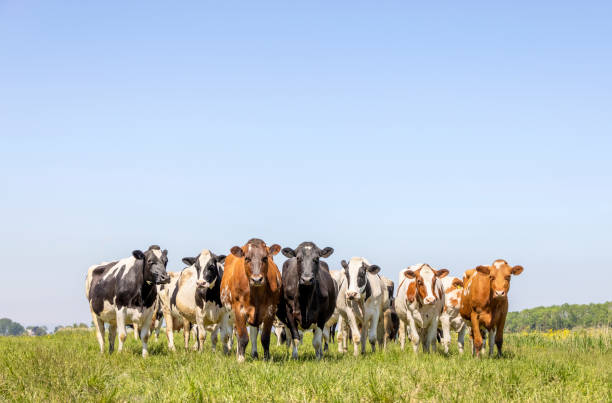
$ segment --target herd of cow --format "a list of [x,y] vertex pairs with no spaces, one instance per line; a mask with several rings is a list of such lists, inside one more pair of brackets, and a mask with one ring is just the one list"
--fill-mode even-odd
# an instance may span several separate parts
[[511,275],[518,275],[524,269],[520,266],[509,266],[505,260],[496,260],[491,266],[480,266],[465,272],[462,279],[448,276],[448,269],[435,270],[427,264],[414,265],[400,271],[397,292],[394,297],[394,283],[380,274],[380,267],[359,256],[341,262],[342,270],[331,270],[323,259],[334,253],[331,247],[321,249],[311,242],[304,242],[294,249],[288,247],[281,250],[286,260],[281,274],[272,258],[282,249],[278,244],[268,247],[261,239],[251,239],[243,247],[233,246],[229,255],[216,255],[204,248],[197,257],[186,257],[181,260],[187,267],[180,272],[167,272],[167,251],[154,244],[146,251],[134,250],[131,257],[91,266],[87,272],[86,291],[100,349],[104,351],[105,322],[109,324],[109,352],[113,351],[117,332],[120,352],[127,336],[126,325],[131,324],[142,341],[142,356],[148,355],[147,344],[150,332],[164,317],[169,349],[175,351],[173,332],[182,329],[186,349],[192,332],[196,335],[196,348],[202,351],[206,333],[210,331],[214,350],[219,334],[225,354],[230,353],[235,333],[237,337],[237,360],[244,361],[246,347],[251,340],[252,357],[257,357],[257,337],[260,330],[265,359],[268,359],[271,329],[286,332],[287,343],[291,346],[293,358],[297,358],[302,330],[314,330],[313,345],[317,358],[321,358],[329,340],[338,328],[338,349],[346,353],[348,340],[352,339],[355,355],[366,350],[366,337],[375,352],[377,342],[383,348],[399,333],[400,345],[404,348],[407,331],[415,353],[421,343],[424,352],[435,348],[438,337],[447,353],[449,348],[451,329],[458,332],[458,349],[462,353],[465,333],[471,328],[473,354],[479,356],[483,346],[482,327],[489,331],[489,352],[493,355],[493,340],[500,355],[502,350],[504,325],[508,307],[507,299]]

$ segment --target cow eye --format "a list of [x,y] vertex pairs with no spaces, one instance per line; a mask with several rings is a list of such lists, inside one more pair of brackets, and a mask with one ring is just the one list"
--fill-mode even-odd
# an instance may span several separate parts
[[507,275],[509,276],[505,276],[505,280],[509,281],[511,277],[512,276]]
[[251,258],[249,257],[245,257],[245,261],[248,262],[252,261],[251,260]]
[[261,261],[266,262],[268,258],[266,257],[268,256],[266,256],[261,259],[263,260]]

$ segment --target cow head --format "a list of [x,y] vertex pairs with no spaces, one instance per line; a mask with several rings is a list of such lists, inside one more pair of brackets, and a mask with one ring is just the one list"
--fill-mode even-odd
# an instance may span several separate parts
[[491,287],[491,294],[494,299],[502,299],[507,298],[510,285],[511,275],[518,275],[523,272],[523,267],[518,265],[513,267],[509,266],[506,260],[498,259],[490,266],[477,266],[476,271],[490,277]]
[[350,301],[365,299],[366,290],[368,285],[368,281],[366,273],[376,274],[380,271],[380,267],[376,265],[370,265],[365,258],[351,258],[348,264],[344,259],[341,263],[348,281],[348,286],[346,296]]
[[409,279],[413,279],[416,280],[408,286],[407,295],[408,301],[413,302],[417,298],[425,305],[433,304],[441,298],[441,287],[437,285],[438,279],[445,277],[448,273],[448,270],[444,269],[438,270],[436,271],[427,264],[423,264],[415,271],[409,269],[404,271],[404,275]]
[[296,258],[300,285],[308,286],[313,285],[319,271],[319,259],[329,257],[334,251],[332,247],[327,247],[322,250],[317,247],[313,242],[303,242],[294,250],[288,247],[282,249],[283,255],[288,258]]
[[143,252],[139,250],[134,250],[132,253],[135,259],[143,261],[143,270],[144,280],[149,284],[166,284],[170,282],[170,276],[166,273],[166,268],[168,260],[167,255],[167,250],[163,250],[157,245],[151,245],[147,251]]
[[231,248],[231,253],[238,258],[244,258],[244,265],[246,274],[250,285],[254,287],[264,286],[267,275],[269,262],[281,249],[279,245],[275,244],[268,248],[263,240],[254,238],[250,240],[242,247],[235,246]]
[[212,289],[221,279],[223,266],[226,256],[224,255],[215,255],[205,248],[197,257],[185,257],[181,260],[189,266],[194,266],[196,270],[196,284],[199,289]]

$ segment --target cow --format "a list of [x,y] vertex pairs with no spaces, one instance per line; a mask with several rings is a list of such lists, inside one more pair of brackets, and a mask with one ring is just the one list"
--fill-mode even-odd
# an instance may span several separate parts
[[458,349],[460,354],[463,354],[465,334],[467,330],[467,325],[459,313],[460,306],[461,302],[463,283],[458,277],[446,276],[441,281],[445,296],[445,304],[442,312],[439,318],[439,326],[442,331],[442,335],[441,340],[445,353],[448,353],[451,339],[450,330],[458,332]]
[[356,357],[359,353],[357,345],[361,344],[361,353],[364,354],[366,350],[366,335],[370,343],[372,351],[375,352],[379,329],[379,323],[382,319],[384,307],[388,305],[388,293],[382,280],[378,274],[381,268],[376,265],[371,265],[364,257],[352,257],[348,263],[344,259],[341,263],[343,269],[336,303],[340,314],[346,322],[351,331],[354,348],[353,352]]
[[292,359],[298,359],[299,330],[314,330],[314,336],[312,342],[317,360],[323,357],[322,335],[326,323],[332,315],[336,305],[337,287],[329,272],[328,264],[320,259],[329,257],[333,252],[333,248],[329,247],[320,250],[314,242],[302,242],[295,250],[289,247],[282,248],[283,255],[289,259],[283,263],[281,299],[277,313],[278,318],[285,324],[291,335],[292,353]]
[[460,309],[460,315],[471,327],[471,333],[473,345],[473,353],[479,358],[483,342],[480,326],[484,327],[489,333],[489,354],[493,355],[494,350],[493,341],[497,347],[497,355],[502,356],[503,334],[508,307],[508,294],[512,275],[520,275],[523,271],[523,266],[510,266],[504,259],[498,259],[490,266],[479,266],[466,272],[463,280],[464,286]]
[[[263,324],[261,340],[264,351],[264,359],[268,360],[270,356],[269,348],[271,331],[280,299],[282,285],[280,272],[272,259],[282,248],[276,244],[268,247],[262,239],[252,238],[243,247],[235,246],[231,248],[231,254],[226,257],[225,268],[221,283],[221,300],[225,307],[233,311],[235,319],[235,327],[238,337],[237,360],[242,363],[245,359],[245,351],[250,337],[252,345],[251,356],[257,359],[257,337],[260,324]],[[250,326],[247,335],[247,324]]]
[[139,325],[142,344],[142,356],[146,357],[148,353],[148,347],[149,329],[156,310],[157,296],[156,284],[164,284],[169,282],[170,278],[166,272],[167,260],[167,250],[162,250],[158,245],[151,245],[147,251],[134,250],[131,257],[112,262],[108,262],[92,266],[88,269],[85,288],[100,350],[104,353],[104,324],[109,322],[109,353],[113,353],[115,337],[117,331],[119,340],[118,351],[122,351],[124,342],[126,338],[126,324],[131,323]]
[[[212,332],[212,350],[216,350],[217,330],[220,334],[224,353],[228,354],[231,347],[231,343],[233,323],[233,317],[230,309],[227,309],[221,301],[221,280],[223,276],[223,265],[226,255],[217,255],[204,248],[197,257],[185,257],[181,260],[188,266],[182,271],[170,298],[171,309],[177,311],[184,320],[183,328],[186,328],[186,322],[195,323],[197,327],[197,342],[198,350],[202,351],[207,329]],[[186,345],[187,344],[189,332],[184,331]]]
[[378,332],[378,342],[381,347],[386,348],[388,340],[392,340],[391,335],[394,338],[397,331],[398,322],[397,315],[392,309],[392,305],[395,285],[393,281],[381,275],[380,277],[384,285],[387,296],[388,303],[383,308],[383,313],[382,317],[379,321]]
[[433,269],[430,265],[424,263],[411,266],[401,271],[398,278],[399,286],[394,305],[400,321],[399,330],[400,346],[404,350],[407,328],[408,328],[414,352],[418,351],[419,342],[421,343],[424,352],[429,352],[430,345],[436,351],[436,336],[439,317],[443,310],[445,299],[442,284],[440,280],[448,274],[448,270],[444,269],[438,270]]

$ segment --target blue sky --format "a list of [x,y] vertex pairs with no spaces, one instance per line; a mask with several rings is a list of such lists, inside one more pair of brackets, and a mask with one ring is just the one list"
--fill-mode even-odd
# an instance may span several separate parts
[[515,2],[503,5],[486,2],[438,4],[434,7],[409,5],[404,2],[200,2],[175,4],[147,2],[13,2],[0,2],[0,154],[2,277],[0,284],[0,314],[28,325],[91,322],[83,286],[88,265],[124,256],[155,243],[169,250],[169,270],[181,270],[180,259],[206,248],[220,254],[254,236],[292,248],[306,239],[336,249],[328,260],[333,269],[350,256],[365,256],[394,281],[405,266],[423,261],[459,276],[465,270],[501,257],[526,269],[511,281],[510,310],[553,304],[610,301],[612,202],[612,7],[609,2]]

